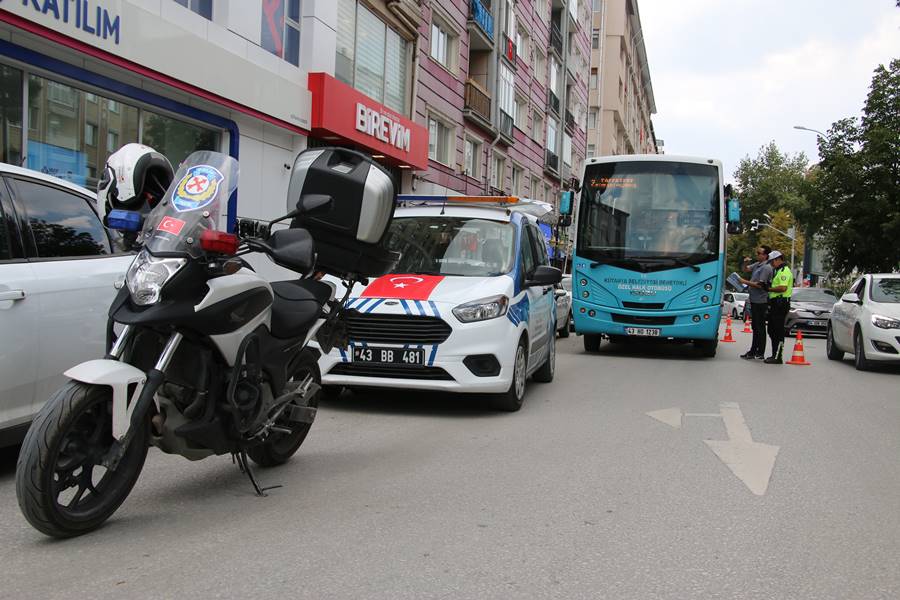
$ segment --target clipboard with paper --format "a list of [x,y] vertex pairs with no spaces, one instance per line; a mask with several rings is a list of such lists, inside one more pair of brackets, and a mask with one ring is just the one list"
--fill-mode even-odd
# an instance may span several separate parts
[[747,286],[741,283],[740,278],[737,272],[732,272],[726,279],[727,283],[736,291],[746,291]]

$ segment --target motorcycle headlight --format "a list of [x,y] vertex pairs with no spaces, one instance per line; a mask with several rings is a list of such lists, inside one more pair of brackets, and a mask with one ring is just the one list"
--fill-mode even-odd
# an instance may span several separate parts
[[872,324],[877,327],[884,329],[900,329],[900,320],[888,317],[877,315],[872,315],[871,320]]
[[459,305],[451,310],[459,321],[467,323],[492,319],[500,317],[506,314],[509,301],[508,297],[504,295],[498,295]]
[[188,262],[185,258],[156,258],[143,249],[135,258],[128,270],[126,277],[126,282],[133,301],[138,305],[146,306],[159,302],[162,288],[173,275]]

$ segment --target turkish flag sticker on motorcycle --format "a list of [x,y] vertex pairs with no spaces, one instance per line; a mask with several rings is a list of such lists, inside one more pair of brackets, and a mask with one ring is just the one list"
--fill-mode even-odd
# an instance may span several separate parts
[[360,297],[390,298],[412,300],[427,300],[437,285],[443,280],[445,276],[391,274],[380,277],[370,284],[362,293]]
[[186,223],[182,220],[168,216],[165,216],[160,222],[157,228],[158,230],[175,235],[179,235]]

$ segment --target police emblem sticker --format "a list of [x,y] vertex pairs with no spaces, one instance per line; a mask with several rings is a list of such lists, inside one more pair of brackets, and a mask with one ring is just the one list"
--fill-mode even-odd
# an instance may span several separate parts
[[220,185],[224,178],[221,172],[212,166],[204,165],[189,167],[187,172],[179,182],[173,194],[172,202],[177,212],[184,212],[197,210],[206,207],[216,198]]

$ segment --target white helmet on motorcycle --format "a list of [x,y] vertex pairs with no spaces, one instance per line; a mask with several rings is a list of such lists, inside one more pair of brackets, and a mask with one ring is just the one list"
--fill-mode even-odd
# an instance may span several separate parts
[[166,157],[152,148],[138,143],[128,143],[110,155],[99,181],[97,190],[98,204],[102,205],[105,215],[114,209],[138,210],[142,212],[149,211],[161,200],[174,177],[174,170]]

